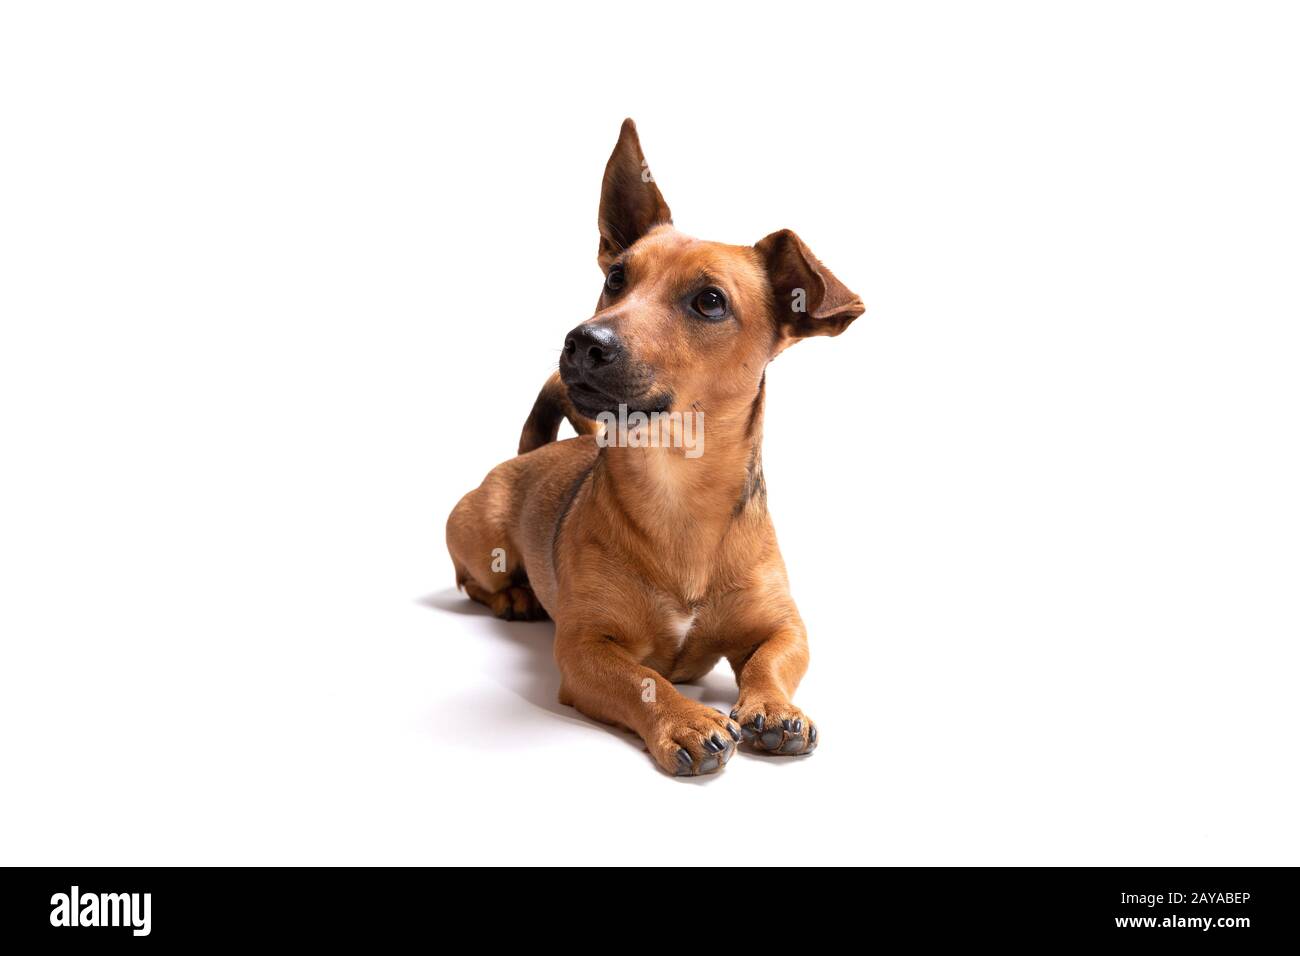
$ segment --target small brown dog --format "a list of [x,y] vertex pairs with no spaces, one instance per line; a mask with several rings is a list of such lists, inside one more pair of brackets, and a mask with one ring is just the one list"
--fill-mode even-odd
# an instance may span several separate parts
[[[776,231],[750,248],[695,240],[673,229],[669,208],[647,169],[634,124],[627,119],[606,168],[600,201],[598,262],[607,277],[594,315],[567,335],[558,371],[546,382],[524,427],[518,455],[496,468],[453,509],[446,534],[458,581],[470,597],[507,619],[551,616],[556,623],[555,654],[562,677],[560,700],[592,718],[628,728],[640,735],[659,767],[677,776],[711,773],[725,766],[743,737],[756,751],[782,755],[810,754],[818,744],[818,728],[790,701],[809,659],[805,628],[792,598],[767,507],[760,455],[766,365],[789,345],[808,335],[837,335],[865,310],[861,300],[834,277],[792,231]],[[672,683],[698,681],[725,655],[736,673],[740,697],[730,717],[678,693]],[[580,437],[556,442],[561,417],[568,417]]]

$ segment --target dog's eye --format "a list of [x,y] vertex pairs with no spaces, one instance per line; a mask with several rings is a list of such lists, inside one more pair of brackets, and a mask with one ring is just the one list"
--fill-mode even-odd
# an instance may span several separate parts
[[614,266],[609,272],[606,278],[605,286],[607,291],[612,294],[622,290],[626,282],[624,270],[622,266]]
[[695,310],[702,316],[709,318],[721,318],[727,313],[727,302],[723,293],[715,288],[709,288],[698,294],[692,303]]

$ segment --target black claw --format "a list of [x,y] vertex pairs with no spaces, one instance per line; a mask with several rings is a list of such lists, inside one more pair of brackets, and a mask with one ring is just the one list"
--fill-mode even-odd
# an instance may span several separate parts
[[782,722],[782,726],[784,730],[791,732],[797,732],[791,720],[785,718]]
[[753,724],[756,730],[760,733],[765,729],[765,721],[764,716],[760,714],[755,717],[753,721]]
[[728,724],[727,731],[734,741],[739,742],[742,738],[738,729],[733,724]]
[[732,720],[738,720],[738,711],[734,709],[729,713],[729,718]]
[[690,767],[693,763],[693,759],[690,754],[686,749],[680,749],[677,753],[677,759],[678,763],[685,767]]
[[810,726],[809,735],[809,739],[810,743],[816,743],[818,736],[817,728],[814,726]]
[[719,735],[715,733],[710,738],[715,747],[718,751],[725,750],[727,746]]
[[794,722],[793,731],[797,734],[802,732],[802,720],[797,718]]

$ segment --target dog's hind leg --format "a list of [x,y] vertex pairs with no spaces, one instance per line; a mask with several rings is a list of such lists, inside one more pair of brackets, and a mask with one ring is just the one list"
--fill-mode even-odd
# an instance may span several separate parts
[[447,542],[455,569],[457,586],[463,588],[470,598],[488,607],[495,616],[508,620],[544,620],[548,616],[530,586],[518,549],[514,547],[505,528],[491,517],[483,489],[478,489],[465,496],[453,511],[447,524]]
[[497,592],[489,592],[481,588],[471,579],[466,579],[463,584],[466,594],[474,600],[487,606],[495,616],[507,620],[545,620],[549,617],[528,584],[513,584]]

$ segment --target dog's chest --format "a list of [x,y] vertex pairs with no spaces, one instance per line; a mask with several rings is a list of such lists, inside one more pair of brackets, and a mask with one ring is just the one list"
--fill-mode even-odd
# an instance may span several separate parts
[[645,664],[674,680],[687,679],[699,670],[707,642],[705,618],[699,611],[674,605],[665,609],[657,616],[653,627],[649,629],[653,636],[652,644],[643,660]]
[[685,646],[693,628],[697,617],[695,612],[680,610],[669,611],[666,617],[665,628],[668,647],[666,649],[674,653],[678,652]]

